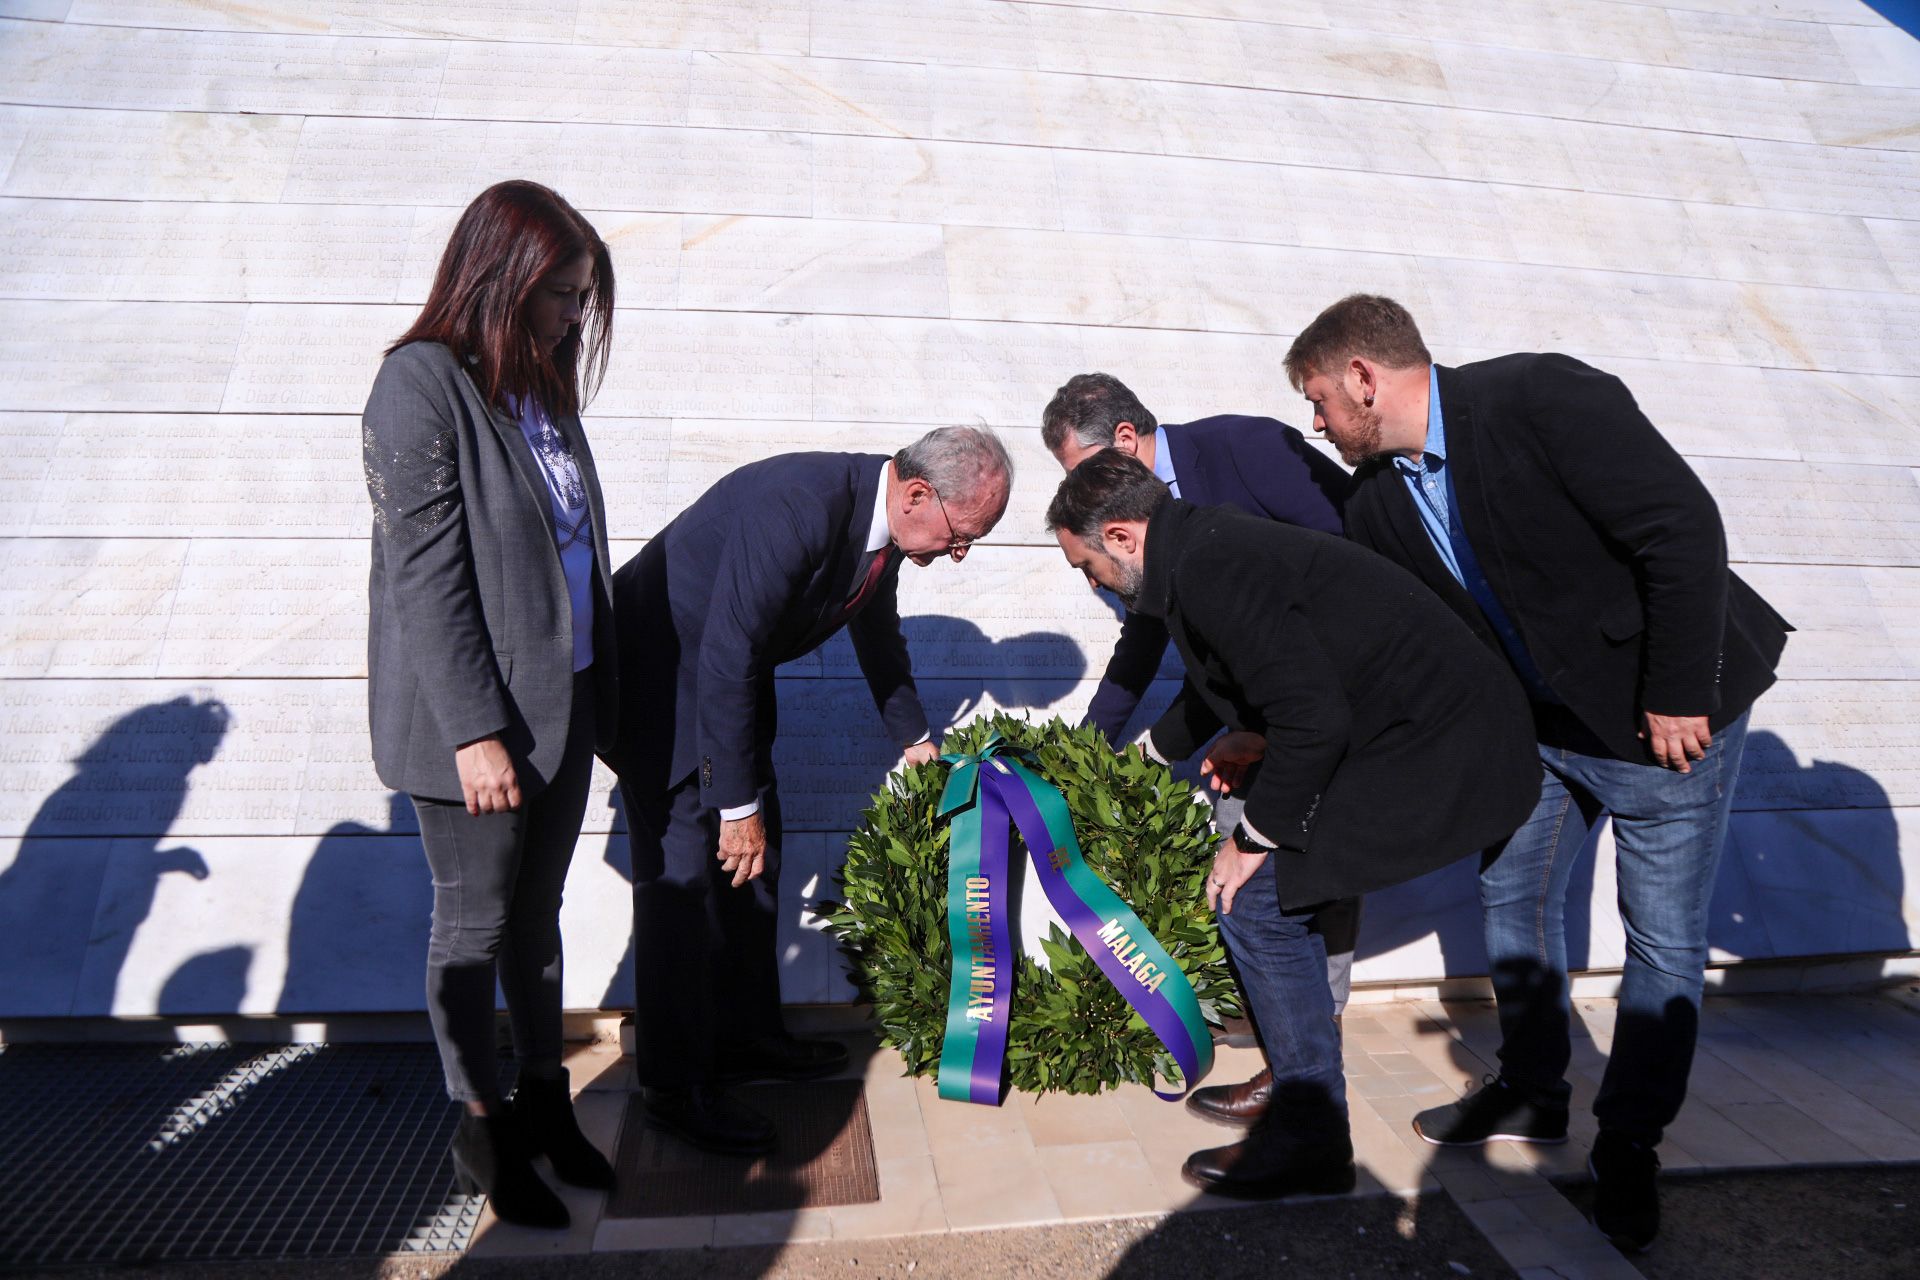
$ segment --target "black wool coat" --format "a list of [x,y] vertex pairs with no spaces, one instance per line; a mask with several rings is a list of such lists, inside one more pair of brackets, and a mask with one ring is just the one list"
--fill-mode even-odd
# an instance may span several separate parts
[[[1464,529],[1491,587],[1547,684],[1581,722],[1620,759],[1653,763],[1639,732],[1644,709],[1667,715],[1705,715],[1715,731],[1737,719],[1771,683],[1791,626],[1728,567],[1724,532],[1716,504],[1696,474],[1648,420],[1620,379],[1562,354],[1516,354],[1437,371],[1447,453]],[[1387,459],[1362,466],[1345,509],[1348,537],[1411,570],[1497,653],[1500,645],[1479,607],[1435,553],[1404,482]]]
[[1401,568],[1341,538],[1254,517],[1236,510],[1170,501],[1149,522],[1138,610],[1164,619],[1186,665],[1187,679],[1175,702],[1150,731],[1153,749],[1167,760],[1191,756],[1222,727],[1262,734],[1267,755],[1245,790],[1247,824],[1274,844],[1281,904],[1293,909],[1401,883],[1506,839],[1526,817],[1539,796],[1541,773],[1527,702],[1513,674],[1435,596]]

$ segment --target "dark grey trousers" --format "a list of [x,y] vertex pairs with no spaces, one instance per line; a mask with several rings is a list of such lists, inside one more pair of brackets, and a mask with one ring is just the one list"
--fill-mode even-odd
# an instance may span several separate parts
[[516,1059],[523,1076],[556,1077],[562,1062],[562,949],[559,920],[564,884],[586,808],[593,764],[594,721],[592,668],[575,674],[568,740],[561,763],[548,785],[513,812],[473,816],[462,802],[413,796],[435,888],[426,984],[427,1003],[451,1098],[457,1101],[491,1100],[500,1095],[495,1029],[495,984],[505,996]]

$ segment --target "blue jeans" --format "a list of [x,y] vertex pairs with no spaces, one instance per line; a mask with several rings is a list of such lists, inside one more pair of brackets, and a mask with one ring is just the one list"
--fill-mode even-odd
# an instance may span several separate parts
[[1346,1091],[1323,937],[1312,926],[1319,906],[1289,912],[1281,907],[1274,863],[1288,855],[1275,852],[1239,890],[1231,912],[1218,915],[1219,926],[1234,957],[1251,1014],[1265,1046],[1275,1080],[1270,1122],[1275,1132],[1308,1144],[1339,1144],[1348,1141]]
[[1604,813],[1612,816],[1620,910],[1627,945],[1612,1050],[1594,1108],[1601,1127],[1646,1145],[1656,1144],[1684,1101],[1694,1049],[1708,948],[1708,913],[1748,725],[1746,714],[1714,735],[1712,746],[1687,774],[1551,744],[1569,739],[1585,746],[1577,727],[1563,736],[1542,730],[1543,791],[1536,809],[1505,845],[1483,857],[1480,881],[1486,945],[1504,1038],[1499,1053],[1502,1078],[1541,1104],[1564,1106],[1571,1094],[1564,1076],[1570,1060],[1570,1014],[1565,942],[1565,902],[1572,871],[1594,823]]

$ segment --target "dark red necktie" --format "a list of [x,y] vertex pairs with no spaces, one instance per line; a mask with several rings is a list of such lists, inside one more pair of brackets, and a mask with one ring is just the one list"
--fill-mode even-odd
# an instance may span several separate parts
[[853,595],[848,600],[841,611],[840,620],[845,622],[867,604],[876,591],[887,569],[893,553],[893,547],[890,543],[874,553],[863,579]]

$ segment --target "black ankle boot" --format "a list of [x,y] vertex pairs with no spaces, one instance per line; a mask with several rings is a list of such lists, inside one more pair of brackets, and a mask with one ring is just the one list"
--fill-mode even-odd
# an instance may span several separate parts
[[498,1219],[521,1226],[558,1229],[568,1226],[570,1217],[566,1207],[534,1170],[514,1119],[504,1111],[488,1116],[464,1113],[450,1149],[459,1189],[465,1194],[487,1196]]
[[614,1171],[604,1155],[580,1132],[574,1112],[568,1074],[563,1068],[557,1079],[540,1079],[522,1076],[509,1103],[515,1118],[519,1123],[530,1155],[547,1155],[556,1175],[566,1183],[583,1188],[608,1189],[614,1185]]

